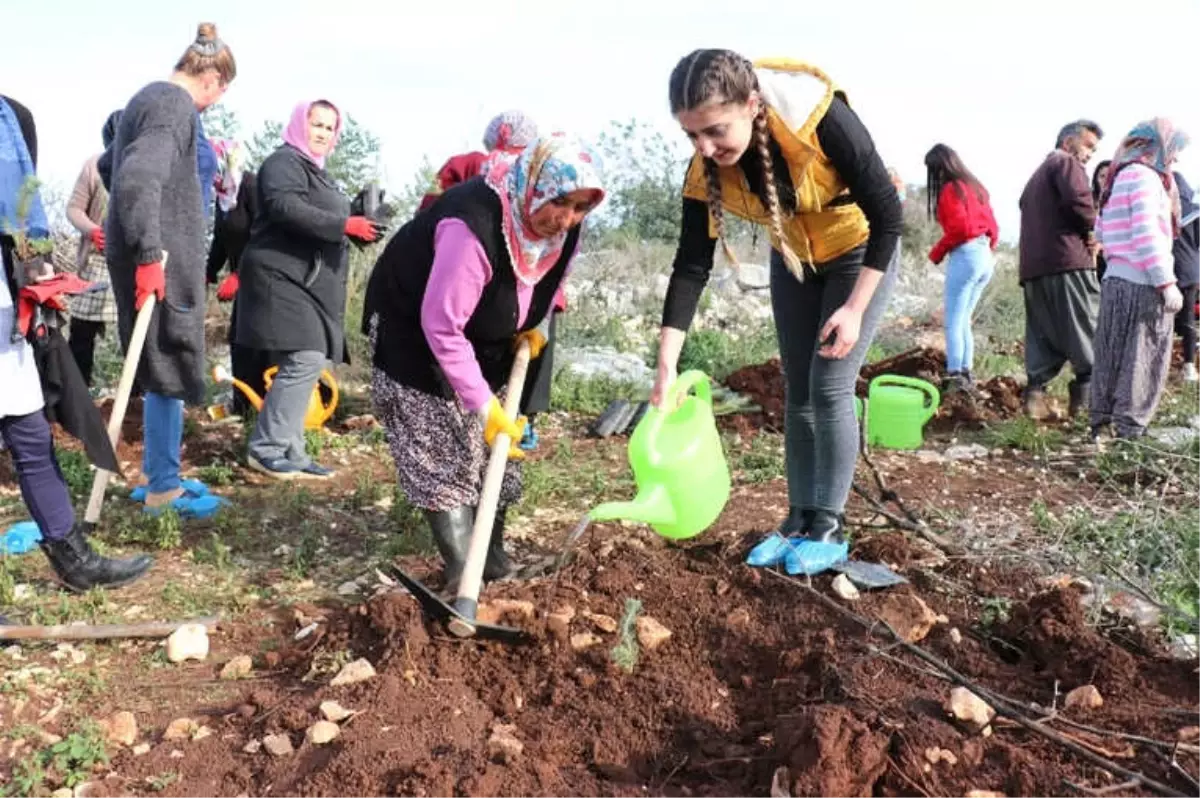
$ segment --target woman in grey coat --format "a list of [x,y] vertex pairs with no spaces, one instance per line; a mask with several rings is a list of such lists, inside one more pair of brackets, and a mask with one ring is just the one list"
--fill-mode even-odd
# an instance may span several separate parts
[[149,84],[132,97],[122,113],[111,148],[101,157],[100,172],[109,172],[111,193],[105,232],[105,252],[117,306],[119,331],[123,348],[127,348],[138,311],[150,295],[158,297],[137,375],[144,392],[143,421],[146,510],[156,513],[169,506],[184,517],[208,517],[224,502],[209,494],[202,482],[180,480],[184,403],[200,404],[206,398],[204,321],[205,307],[206,218],[197,164],[198,112],[217,102],[237,73],[232,51],[217,37],[215,25],[201,24],[195,40],[179,60],[170,79]]
[[349,202],[324,170],[325,160],[333,150],[342,127],[341,113],[331,102],[321,100],[297,104],[283,136],[285,143],[267,158],[258,171],[258,209],[239,269],[239,310],[235,340],[239,346],[269,352],[279,368],[268,391],[248,445],[248,466],[280,480],[329,478],[333,472],[313,461],[305,452],[304,421],[312,392],[327,361],[342,362],[345,356],[344,321],[348,259],[347,236],[366,243],[378,239],[382,227],[363,216],[351,216]]

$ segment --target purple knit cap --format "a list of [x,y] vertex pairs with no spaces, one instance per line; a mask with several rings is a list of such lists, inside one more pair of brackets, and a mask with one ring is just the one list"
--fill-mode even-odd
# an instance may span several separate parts
[[490,152],[498,150],[511,151],[520,151],[538,138],[538,131],[536,123],[520,110],[509,110],[501,113],[491,120],[486,129],[483,140],[486,149]]

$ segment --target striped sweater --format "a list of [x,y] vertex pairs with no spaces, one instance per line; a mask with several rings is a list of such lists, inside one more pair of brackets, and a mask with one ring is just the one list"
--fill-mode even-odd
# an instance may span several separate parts
[[1120,170],[1115,178],[1110,197],[1102,209],[1096,229],[1097,237],[1103,248],[1108,267],[1104,279],[1119,278],[1132,283],[1160,287],[1175,282],[1172,249],[1171,201],[1160,176],[1152,169],[1141,164],[1133,164]]

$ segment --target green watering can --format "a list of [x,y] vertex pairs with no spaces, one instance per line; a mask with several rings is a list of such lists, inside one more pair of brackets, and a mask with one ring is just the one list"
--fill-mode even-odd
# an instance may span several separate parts
[[[648,524],[663,537],[680,540],[696,536],[713,524],[722,511],[730,494],[731,480],[712,409],[711,382],[703,372],[692,370],[679,376],[665,400],[663,409],[651,406],[630,437],[628,455],[639,491],[633,501],[606,503],[593,508],[587,516],[592,521],[630,520]],[[678,402],[678,397],[695,388],[695,393]]]
[[904,376],[883,374],[873,379],[868,388],[868,402],[867,435],[869,444],[902,450],[915,450],[923,446],[923,426],[937,412],[940,401],[940,393],[935,386],[924,380]]

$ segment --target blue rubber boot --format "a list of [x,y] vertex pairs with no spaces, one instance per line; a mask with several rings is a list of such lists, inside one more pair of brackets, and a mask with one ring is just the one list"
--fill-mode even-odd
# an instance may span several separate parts
[[747,556],[746,563],[754,567],[772,567],[784,562],[787,555],[806,536],[811,525],[812,510],[791,507],[787,518],[783,521],[778,529],[754,547]]
[[813,515],[812,524],[807,538],[800,541],[786,553],[784,563],[787,573],[791,575],[817,575],[848,558],[849,542],[845,539],[843,516],[824,510],[816,510]]

